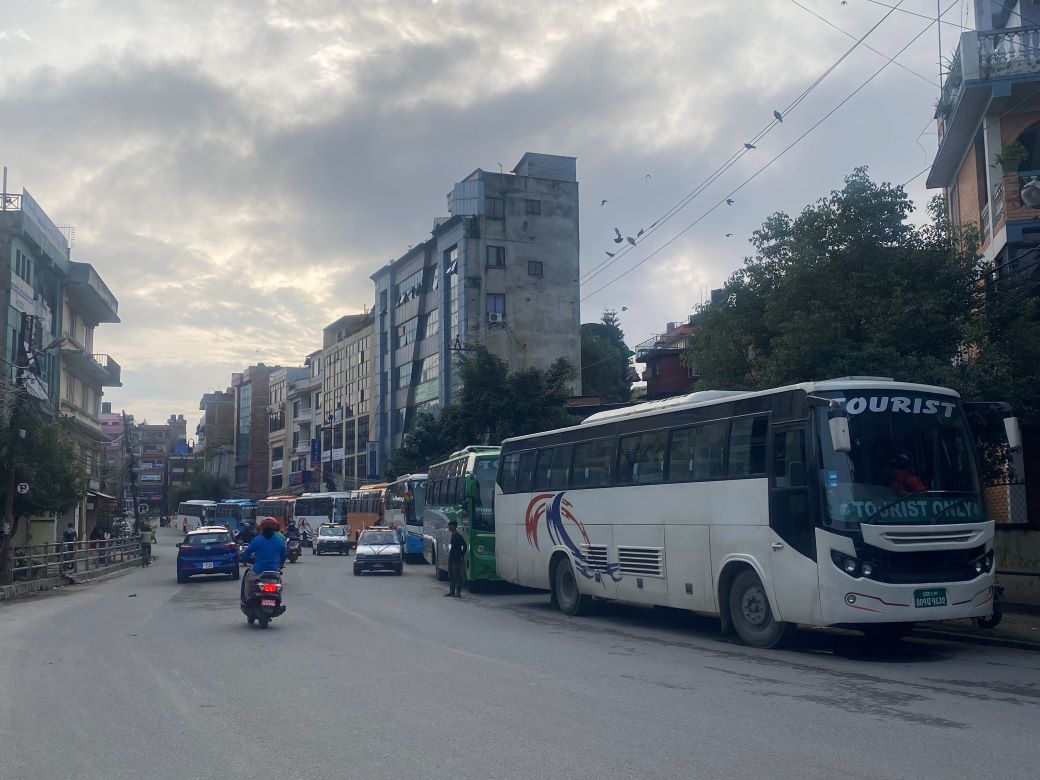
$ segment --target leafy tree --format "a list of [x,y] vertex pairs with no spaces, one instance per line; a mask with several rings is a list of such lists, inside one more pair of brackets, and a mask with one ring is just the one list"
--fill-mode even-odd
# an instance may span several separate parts
[[[25,494],[15,493],[13,497],[13,520],[10,534],[4,536],[0,548],[0,581],[9,583],[11,574],[9,566],[10,541],[17,533],[23,518],[67,511],[86,495],[86,472],[75,445],[61,422],[53,423],[41,421],[31,409],[26,409],[20,414],[16,432],[5,424],[0,432],[0,450],[4,453],[1,472],[3,476],[0,493],[6,507],[8,476],[13,467],[16,481],[28,483],[31,489]],[[18,431],[26,432],[23,439]]]
[[174,512],[181,502],[188,500],[204,500],[221,501],[231,496],[231,486],[225,478],[203,471],[200,465],[196,465],[189,482],[174,488],[167,493],[166,503],[167,513]]
[[506,363],[482,347],[459,361],[458,374],[461,385],[456,401],[441,410],[439,415],[420,414],[397,452],[388,472],[390,476],[424,470],[430,464],[463,446],[482,443],[497,444],[506,438],[567,425],[571,422],[566,411],[566,403],[570,395],[568,386],[576,370],[566,359],[559,359],[547,370],[531,368],[509,373]]
[[975,242],[970,234],[955,242],[939,205],[933,203],[931,223],[921,228],[907,221],[914,207],[901,187],[874,183],[861,167],[846,178],[844,187],[807,208],[795,219],[781,212],[770,217],[751,239],[757,253],[727,280],[721,301],[703,306],[697,315],[695,338],[684,359],[699,369],[701,387],[747,389],[853,374],[887,375],[913,381],[946,384],[957,383],[958,365],[976,306],[978,268]]
[[629,363],[632,353],[626,345],[617,312],[613,310],[606,310],[599,323],[586,323],[581,325],[582,392],[586,395],[599,395],[607,402],[623,402],[628,400],[634,372]]

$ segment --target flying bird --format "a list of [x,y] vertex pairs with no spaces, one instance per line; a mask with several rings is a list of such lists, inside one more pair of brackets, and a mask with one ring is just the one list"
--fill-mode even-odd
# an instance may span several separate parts
[[606,199],[602,199],[601,202],[601,207],[607,203],[608,202]]
[[623,312],[628,310],[628,307],[626,306],[622,306],[621,312],[622,310]]
[[637,238],[641,236],[645,233],[645,230],[641,228],[640,229],[639,231],[638,231],[636,236]]
[[613,258],[615,255],[615,253],[607,251],[604,253],[609,257]]
[[732,206],[733,205],[735,201],[731,198],[727,198],[725,202],[728,206]]
[[726,233],[725,236],[728,237],[732,237],[733,234],[731,233]]
[[627,240],[631,245],[635,246],[637,244],[636,243],[635,239],[629,236],[628,238],[627,236]]
[[645,180],[649,180],[652,179],[652,175],[648,173],[646,174],[645,175]]
[[754,144],[748,143],[744,143],[744,147],[749,150],[753,150],[757,148]]
[[623,239],[622,235],[618,228],[614,228],[616,235],[614,239],[614,243],[618,244],[622,243]]
[[783,118],[782,114],[778,111],[774,109],[773,114],[774,118],[779,122],[783,123]]

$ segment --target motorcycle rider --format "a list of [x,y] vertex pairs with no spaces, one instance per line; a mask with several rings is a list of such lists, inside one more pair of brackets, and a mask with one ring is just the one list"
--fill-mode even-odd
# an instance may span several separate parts
[[250,594],[259,574],[266,571],[278,571],[284,565],[287,555],[285,542],[274,534],[278,527],[277,521],[272,517],[266,517],[260,524],[261,535],[255,537],[242,554],[242,559],[248,559],[251,555],[255,556],[253,565],[247,569],[245,575],[242,579],[240,599],[244,603]]
[[300,532],[294,521],[290,521],[288,526],[285,532],[285,537],[287,541],[293,539],[300,540]]

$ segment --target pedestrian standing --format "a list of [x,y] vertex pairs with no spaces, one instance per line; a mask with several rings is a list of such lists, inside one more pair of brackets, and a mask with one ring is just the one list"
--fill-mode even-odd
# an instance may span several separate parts
[[448,529],[451,535],[448,558],[449,592],[444,596],[449,597],[461,597],[461,592],[465,578],[464,556],[468,548],[466,540],[458,531],[458,523],[453,520],[448,522]]
[[75,554],[76,548],[76,543],[78,540],[78,534],[73,523],[69,522],[64,530],[62,534],[63,545],[65,550],[64,557],[64,568],[69,569],[76,570]]

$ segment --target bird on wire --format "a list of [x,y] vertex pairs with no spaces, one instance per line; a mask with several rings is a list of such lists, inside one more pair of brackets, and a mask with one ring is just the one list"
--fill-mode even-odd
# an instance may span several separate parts
[[614,239],[614,243],[618,244],[622,243],[623,239],[622,235],[618,228],[614,228],[616,235]]
[[727,233],[726,232],[725,237],[732,237],[733,234],[731,233]]
[[637,238],[642,236],[645,232],[644,228],[640,228],[636,235]]
[[608,251],[606,251],[605,254],[609,257],[613,258],[615,255],[615,253]]
[[774,118],[779,122],[783,123],[783,117],[780,111],[774,110],[773,113]]
[[731,206],[733,205],[735,201],[731,198],[727,198],[725,202],[726,202],[726,205]]
[[602,199],[601,202],[601,207],[607,204],[608,200],[606,199]]
[[744,143],[744,147],[749,150],[753,150],[757,148],[754,144],[748,143]]
[[634,246],[636,245],[636,243],[635,239],[629,236],[627,239],[628,243]]

